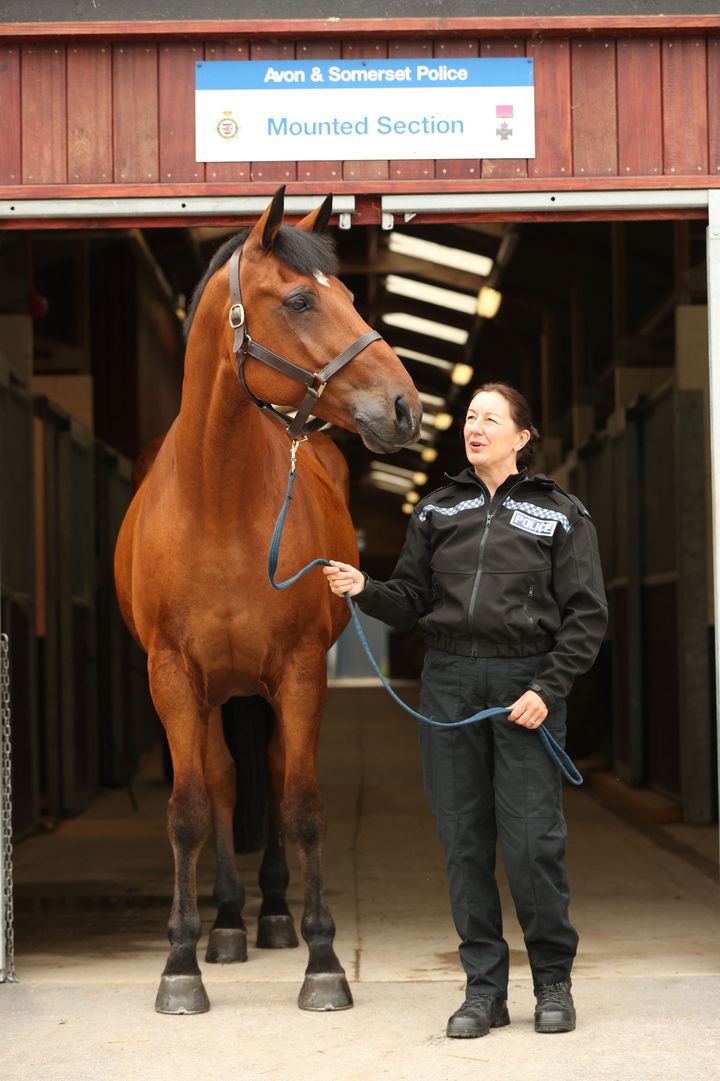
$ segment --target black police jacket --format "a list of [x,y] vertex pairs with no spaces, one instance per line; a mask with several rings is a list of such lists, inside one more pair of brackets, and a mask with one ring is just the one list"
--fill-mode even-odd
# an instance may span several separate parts
[[416,505],[409,524],[406,540],[390,581],[380,582],[367,578],[365,588],[356,599],[361,610],[399,629],[410,629],[418,622],[429,646],[469,656],[506,657],[542,655],[531,686],[549,706],[566,697],[576,676],[591,667],[603,640],[607,622],[607,608],[595,530],[589,514],[579,501],[542,474],[529,478],[526,471],[508,477],[492,497],[472,468],[465,469]]

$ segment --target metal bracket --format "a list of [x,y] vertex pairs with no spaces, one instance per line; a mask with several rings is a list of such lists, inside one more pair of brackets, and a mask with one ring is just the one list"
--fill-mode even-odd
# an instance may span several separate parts
[[720,189],[710,189],[708,193],[709,226],[713,233],[713,237],[717,236],[720,231]]
[[382,230],[387,231],[392,231],[394,228],[394,214],[385,212],[382,212],[381,223]]

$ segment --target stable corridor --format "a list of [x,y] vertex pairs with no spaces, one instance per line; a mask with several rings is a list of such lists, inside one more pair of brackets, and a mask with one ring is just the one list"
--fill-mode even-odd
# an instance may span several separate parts
[[[511,946],[510,1027],[473,1041],[447,1041],[444,1020],[462,999],[463,983],[449,911],[440,847],[423,797],[415,725],[373,685],[334,686],[324,723],[320,777],[329,819],[325,861],[327,893],[338,928],[336,944],[354,993],[355,1009],[337,1014],[305,1014],[295,1007],[307,951],[260,951],[251,945],[245,966],[201,965],[212,1008],[208,1015],[168,1018],[152,1011],[166,950],[165,931],[171,888],[171,858],[164,824],[167,796],[159,758],[149,758],[133,786],[139,809],[133,812],[127,790],[107,791],[82,815],[16,847],[16,965],[20,984],[0,986],[1,1068],[28,1081],[104,1081],[269,1078],[291,1081],[426,1081],[568,1078],[691,1081],[710,1075],[720,1052],[716,1004],[720,990],[720,924],[716,876],[717,831],[678,826],[639,830],[602,806],[588,789],[566,790],[572,913],[582,939],[573,979],[579,1026],[573,1034],[551,1037],[534,1034],[530,976],[507,889],[503,890],[506,931]],[[211,924],[212,861],[210,847],[201,858],[200,889],[204,929]],[[249,943],[254,943],[257,857],[242,857],[248,894]],[[299,921],[303,891],[294,861],[289,903]],[[415,701],[414,686],[400,692]]]

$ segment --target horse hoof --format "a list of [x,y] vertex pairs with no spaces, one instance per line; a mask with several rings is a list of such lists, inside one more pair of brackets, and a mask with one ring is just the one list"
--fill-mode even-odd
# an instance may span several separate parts
[[210,931],[206,955],[206,961],[210,963],[219,963],[223,964],[247,961],[247,932],[239,928],[215,928]]
[[350,1009],[353,1005],[353,998],[344,973],[325,973],[307,974],[298,997],[298,1004],[301,1009],[312,1011],[332,1011]]
[[186,1015],[204,1013],[210,1009],[210,1003],[202,982],[201,975],[162,975],[155,1003],[155,1011],[165,1014]]
[[271,915],[259,917],[257,932],[257,947],[267,949],[294,948],[298,946],[298,941],[291,915]]

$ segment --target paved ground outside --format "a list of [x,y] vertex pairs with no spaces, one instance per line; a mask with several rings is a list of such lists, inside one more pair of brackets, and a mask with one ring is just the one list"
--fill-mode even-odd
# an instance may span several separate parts
[[[680,826],[637,829],[603,807],[587,790],[566,790],[573,916],[582,937],[574,977],[579,1028],[572,1034],[539,1037],[532,1029],[533,998],[529,970],[507,889],[502,887],[511,960],[510,1026],[479,1040],[451,1042],[443,1036],[446,1018],[462,1000],[463,983],[449,911],[441,851],[422,793],[415,725],[373,687],[332,690],[323,733],[320,775],[330,823],[325,858],[327,892],[338,928],[336,944],[353,989],[355,1009],[335,1014],[304,1013],[295,1006],[306,959],[305,947],[286,951],[250,950],[247,965],[201,965],[212,1008],[206,1016],[170,1017],[154,1014],[153,1002],[166,951],[165,931],[171,887],[171,859],[165,831],[166,788],[158,760],[149,760],[134,786],[141,809],[133,813],[125,790],[103,793],[83,815],[16,848],[17,985],[0,985],[0,1067],[5,1076],[31,1081],[184,1081],[191,1078],[296,1081],[457,1081],[471,1077],[489,1081],[695,1081],[713,1076],[720,1058],[720,922],[716,876],[717,829]],[[249,892],[247,912],[251,943],[258,909],[257,856],[240,859]],[[212,921],[212,851],[207,848],[200,871],[201,912],[206,930]],[[289,900],[297,919],[302,910],[302,885],[294,868]]]

